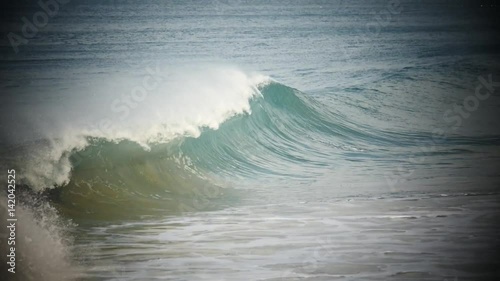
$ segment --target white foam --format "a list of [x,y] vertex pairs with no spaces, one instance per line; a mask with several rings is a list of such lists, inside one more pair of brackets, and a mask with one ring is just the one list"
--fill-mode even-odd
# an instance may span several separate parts
[[[57,214],[56,210],[47,203],[42,203],[35,207],[30,208],[23,205],[16,205],[16,238],[15,242],[16,256],[16,276],[15,280],[35,280],[39,281],[58,280],[78,280],[78,278],[83,276],[83,269],[71,262],[71,239],[65,234],[69,225],[62,222]],[[6,203],[2,200],[0,203],[0,218],[5,221],[8,213]],[[0,261],[6,264],[6,255],[2,255]],[[6,236],[5,232],[6,230],[4,226],[0,234]],[[24,202],[28,203],[29,198],[23,198]]]
[[[251,114],[250,99],[260,94],[258,87],[271,81],[269,77],[258,74],[249,74],[232,67],[188,68],[175,72],[164,71],[158,66],[150,66],[142,75],[125,77],[115,77],[103,84],[97,82],[85,93],[75,92],[73,98],[63,104],[46,106],[55,123],[41,124],[44,134],[43,139],[49,140],[30,147],[18,161],[17,166],[21,168],[22,181],[36,190],[67,184],[70,179],[72,167],[69,158],[71,151],[82,150],[88,145],[87,138],[94,137],[116,142],[127,140],[135,142],[147,149],[154,143],[165,143],[182,136],[199,137],[203,128],[218,129],[223,122],[238,114]],[[155,87],[150,87],[140,99],[134,99],[133,90],[142,87],[147,76],[150,83],[154,83]]]
[[[143,101],[133,102],[133,108],[122,101],[132,92],[123,88],[124,96],[110,102],[110,108],[103,108],[106,113],[102,119],[110,120],[112,124],[109,129],[104,129],[100,126],[89,126],[90,128],[81,132],[86,135],[99,137],[114,140],[128,139],[136,142],[147,148],[149,144],[167,142],[178,136],[187,136],[198,137],[203,127],[216,129],[229,118],[238,114],[251,113],[249,99],[260,94],[257,86],[269,81],[268,77],[261,75],[249,75],[239,70],[232,68],[213,67],[209,69],[187,69],[180,73],[162,74],[160,80],[162,81],[158,86],[148,92]],[[129,89],[135,87],[130,85]]]

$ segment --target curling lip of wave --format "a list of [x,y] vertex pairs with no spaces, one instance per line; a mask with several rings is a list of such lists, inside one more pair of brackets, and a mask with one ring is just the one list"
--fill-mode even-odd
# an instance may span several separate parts
[[174,212],[179,209],[210,208],[209,202],[216,200],[228,192],[221,189],[226,186],[219,181],[227,175],[239,177],[272,176],[297,176],[292,173],[295,165],[301,165],[308,173],[317,165],[324,166],[319,159],[328,157],[321,148],[309,143],[308,136],[297,137],[307,131],[320,137],[328,124],[321,124],[322,117],[299,91],[275,82],[271,82],[258,88],[260,95],[256,95],[248,100],[253,113],[235,116],[216,128],[204,129],[200,136],[179,138],[175,141],[151,144],[148,151],[132,140],[123,140],[117,143],[103,139],[92,139],[85,150],[85,155],[74,169],[67,185],[52,192],[54,200],[61,204],[61,208],[74,217],[88,214],[104,219],[123,217],[123,205],[137,214],[145,212],[150,214],[155,210]]
[[251,114],[250,101],[253,97],[262,96],[258,88],[272,82],[271,78],[260,74],[250,75],[235,69],[215,68],[209,74],[199,73],[184,75],[171,85],[163,85],[158,90],[159,94],[151,96],[146,105],[151,109],[152,105],[156,110],[137,110],[128,122],[114,125],[113,130],[105,131],[97,129],[80,128],[75,124],[70,124],[65,128],[70,128],[54,136],[31,144],[18,150],[13,164],[21,171],[21,183],[25,184],[37,191],[65,185],[71,180],[72,163],[70,156],[84,150],[92,144],[92,140],[103,140],[116,143],[126,140],[137,143],[146,150],[150,150],[152,145],[167,143],[183,137],[199,137],[205,128],[216,130],[223,122],[236,115],[245,114]]

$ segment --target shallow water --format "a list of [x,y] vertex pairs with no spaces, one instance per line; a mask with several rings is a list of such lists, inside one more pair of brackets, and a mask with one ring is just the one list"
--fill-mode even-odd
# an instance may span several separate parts
[[453,195],[436,194],[429,196],[415,195],[402,198],[367,198],[324,200],[320,202],[291,202],[284,204],[251,205],[212,212],[189,214],[183,216],[86,228],[81,249],[94,261],[100,261],[89,268],[88,277],[97,280],[134,280],[140,278],[171,280],[399,280],[493,280],[498,268],[495,260],[498,243],[498,226],[494,223],[497,218],[499,197],[495,194]]

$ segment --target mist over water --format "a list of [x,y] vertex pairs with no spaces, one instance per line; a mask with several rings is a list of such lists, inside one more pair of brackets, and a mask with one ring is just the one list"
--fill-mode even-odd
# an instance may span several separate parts
[[[18,189],[18,272],[8,280],[383,280],[494,280],[498,277],[498,189],[500,181],[498,170],[500,135],[498,117],[500,81],[497,8],[466,1],[312,1],[207,1],[148,1],[141,3],[126,1],[72,1],[63,5],[35,35],[15,53],[7,37],[1,40],[0,121],[0,168],[16,170]],[[23,35],[21,16],[30,19],[41,9],[36,2],[6,6],[5,31]],[[5,199],[0,204],[2,217],[8,217]]]

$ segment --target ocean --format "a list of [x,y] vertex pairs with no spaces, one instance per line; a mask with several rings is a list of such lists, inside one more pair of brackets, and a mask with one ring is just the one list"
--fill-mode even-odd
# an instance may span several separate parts
[[[53,0],[27,1],[7,3],[2,10],[0,52],[0,166],[6,178],[0,214],[7,227],[15,216],[15,231],[2,226],[1,280],[418,280],[498,280],[500,276],[499,239],[500,165],[500,83],[499,6],[496,1],[385,1],[308,1],[288,0],[270,1],[224,0],[202,1]],[[13,171],[16,190],[8,186]],[[8,240],[15,235],[15,251]]]

